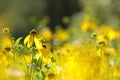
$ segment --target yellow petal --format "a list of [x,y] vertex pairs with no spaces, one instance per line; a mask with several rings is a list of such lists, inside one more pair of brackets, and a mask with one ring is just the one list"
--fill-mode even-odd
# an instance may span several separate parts
[[31,55],[23,55],[23,56],[25,59],[27,64],[29,64],[31,61]]
[[25,37],[24,41],[24,45],[26,45],[28,43],[30,35],[29,35]]
[[30,34],[28,45],[28,47],[31,47],[33,43],[34,39],[34,35],[32,34]]
[[34,37],[34,39],[35,45],[37,49],[42,49],[42,44],[39,40],[38,38]]
[[47,58],[51,56],[51,53],[49,49],[42,48],[41,51],[44,57]]

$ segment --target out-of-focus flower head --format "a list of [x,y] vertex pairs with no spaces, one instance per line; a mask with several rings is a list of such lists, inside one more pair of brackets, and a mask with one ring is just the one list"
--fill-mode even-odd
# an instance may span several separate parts
[[[9,28],[5,27],[7,28],[3,28],[2,30],[3,32],[0,31],[1,32],[0,37],[0,55],[1,55],[6,58],[6,62],[9,63],[9,58],[10,60],[13,55],[13,45],[11,37],[10,38]],[[1,59],[2,61],[2,56]],[[7,62],[7,60],[8,60],[8,61]]]
[[101,35],[93,33],[93,37],[95,37],[96,38],[95,43],[95,45],[93,49],[90,49],[93,51],[92,54],[94,53],[98,55],[97,56],[101,57],[102,56],[115,56],[116,54],[114,48],[110,47],[109,43],[108,45],[109,40],[107,39],[106,38],[104,35]]
[[89,30],[94,30],[92,31],[96,30],[97,26],[98,28],[97,24],[97,20],[93,19],[89,19],[84,21],[80,24],[81,31],[82,30],[84,32],[88,31]]
[[100,27],[97,25],[98,21],[94,19],[89,19],[84,21],[83,21],[80,26],[82,31],[85,32],[89,31],[87,30],[92,30],[92,31],[104,36],[110,40],[110,41],[113,40],[114,40],[120,37],[120,31],[115,29],[108,25],[101,25]]
[[8,27],[3,27],[5,28],[1,28],[0,31],[0,69],[1,71],[0,76],[1,74],[0,79],[5,79],[3,80],[8,79],[8,74],[6,73],[6,69],[7,69],[13,66],[13,55],[14,57],[13,50],[13,43],[10,35],[10,31]]
[[53,36],[53,38],[61,41],[64,41],[68,40],[69,36],[69,34],[67,30],[59,29],[57,31]]
[[52,38],[52,33],[50,29],[48,28],[43,28],[40,33],[41,36],[46,40],[51,40]]
[[77,79],[84,80],[89,80],[87,79],[92,80],[97,79],[98,75],[99,77],[101,73],[102,75],[107,67],[107,61],[104,59],[97,56],[90,56],[90,53],[86,52],[88,51],[83,51],[86,49],[78,48],[74,48],[74,50],[68,54],[65,54],[62,58],[61,56],[60,63],[59,62],[61,69],[59,76],[58,76],[60,80],[79,80]]
[[115,29],[110,26],[106,25],[101,25],[100,29],[99,27],[98,30],[100,32],[97,32],[105,36],[111,41],[112,40],[116,40],[114,39],[120,38],[120,31]]
[[4,27],[2,30],[3,33],[9,33],[10,31],[11,30],[7,27]]
[[31,33],[27,36],[26,37],[24,40],[24,45],[28,44],[27,45],[28,49],[29,48],[33,46],[34,44],[37,49],[42,49],[42,44],[40,40],[43,38],[41,37],[40,37],[35,29],[33,29],[29,32]]

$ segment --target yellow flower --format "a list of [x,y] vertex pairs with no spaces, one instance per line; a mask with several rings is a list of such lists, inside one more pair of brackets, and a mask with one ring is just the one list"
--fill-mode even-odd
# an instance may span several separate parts
[[45,80],[62,80],[56,76],[60,75],[59,74],[61,70],[61,68],[59,66],[55,65],[51,65],[51,66],[50,70],[46,73],[46,77]]
[[110,41],[115,39],[120,38],[120,31],[115,29],[108,25],[100,25],[102,26],[98,27],[95,20],[90,19],[85,21],[84,20],[81,24],[81,26],[80,26],[82,31],[85,32],[89,30],[91,30],[95,32],[108,38]]
[[47,45],[44,44],[43,46],[45,46],[40,50],[42,54],[42,58],[44,63],[51,63],[51,58],[52,54],[50,50]]
[[52,54],[50,50],[46,45],[41,45],[44,47],[42,49],[38,50],[39,51],[35,53],[37,54],[35,55],[37,60],[40,58],[42,58],[43,62],[46,63],[50,63],[51,61],[50,56],[51,58]]
[[0,75],[0,80],[8,80],[8,76],[6,72],[6,69],[11,68],[13,65],[13,54],[12,47],[13,49],[12,41],[10,37],[10,36],[3,34],[5,35],[1,35],[0,33],[0,72],[1,70]]
[[52,38],[52,33],[49,28],[44,28],[40,33],[43,38],[47,40],[51,40]]
[[12,42],[10,38],[10,37],[3,35],[5,36],[1,36],[0,41],[0,53],[1,57],[0,62],[2,63],[6,63],[4,64],[9,65],[11,63],[13,55],[13,50],[12,49],[13,47]]
[[110,41],[116,39],[120,37],[120,31],[114,29],[110,26],[106,25],[102,25],[99,30],[100,34],[101,34],[107,37]]
[[8,27],[4,27],[2,30],[3,33],[9,33],[10,29]]
[[55,34],[53,37],[55,38],[53,39],[59,39],[57,40],[63,41],[67,40],[69,37],[69,32],[68,34],[67,30],[59,29]]
[[96,45],[100,47],[108,45],[107,41],[108,40],[103,37],[105,36],[100,35],[98,37],[97,35],[96,41]]
[[93,30],[93,31],[97,29],[97,25],[95,20],[91,19],[87,20],[86,20],[82,22],[80,26],[82,31],[85,32],[89,30]]
[[95,54],[96,55],[100,57],[101,57],[105,56],[103,57],[107,56],[105,57],[115,56],[116,54],[114,48],[110,47],[108,44],[108,40],[106,38],[105,39],[103,35],[97,35],[95,45],[93,49],[91,49],[93,55],[94,52]]
[[60,80],[56,78],[56,74],[52,73],[48,73],[45,79],[46,80]]
[[24,40],[24,45],[28,44],[27,45],[28,49],[29,48],[33,46],[35,44],[36,49],[42,49],[42,44],[40,40],[42,39],[38,34],[35,29],[33,29],[29,32],[31,33],[27,36],[26,37]]
[[52,54],[50,50],[47,45],[44,44],[43,46],[45,46],[40,50],[45,58],[50,57]]
[[99,74],[103,74],[107,68],[107,64],[108,65],[106,60],[103,58],[101,58],[97,56],[90,56],[90,52],[89,54],[86,50],[85,52],[82,48],[74,48],[74,51],[70,52],[71,53],[65,54],[65,55],[61,57],[60,61],[59,65],[60,63],[61,70],[59,75],[58,73],[58,78],[61,80],[79,80],[77,79],[82,80],[97,80],[97,77],[101,75]]
[[96,49],[98,48],[92,48],[95,49],[93,53],[91,54],[95,53],[93,54],[100,57],[108,57],[106,58],[116,56],[115,50],[112,48],[108,46],[103,46],[103,47]]

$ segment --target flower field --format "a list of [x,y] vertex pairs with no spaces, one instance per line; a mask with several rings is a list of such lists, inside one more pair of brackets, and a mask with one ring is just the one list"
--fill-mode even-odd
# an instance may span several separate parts
[[103,24],[99,25],[96,19],[88,19],[83,21],[82,21],[79,26],[76,31],[71,31],[71,29],[69,29],[65,30],[59,27],[58,27],[54,33],[48,28],[46,27],[41,28],[41,32],[34,29],[31,30],[26,37],[22,37],[16,38],[10,34],[11,30],[7,27],[5,27],[1,28],[0,35],[0,72],[0,80],[119,80],[120,78],[120,30],[114,28],[109,25],[105,25]]
[[0,80],[120,80],[120,15],[119,0],[57,0],[59,1],[54,0],[48,1],[50,0],[15,0],[11,1],[3,0],[5,1],[0,0]]

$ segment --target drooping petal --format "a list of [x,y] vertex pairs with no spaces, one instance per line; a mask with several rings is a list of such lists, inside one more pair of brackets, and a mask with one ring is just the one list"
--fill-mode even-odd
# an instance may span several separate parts
[[37,37],[34,37],[34,39],[35,45],[37,49],[42,49],[42,44]]
[[29,35],[25,37],[24,41],[24,45],[26,45],[28,43],[30,35]]
[[34,39],[34,35],[32,34],[30,34],[29,40],[28,44],[29,42],[29,46],[30,48],[33,44]]

